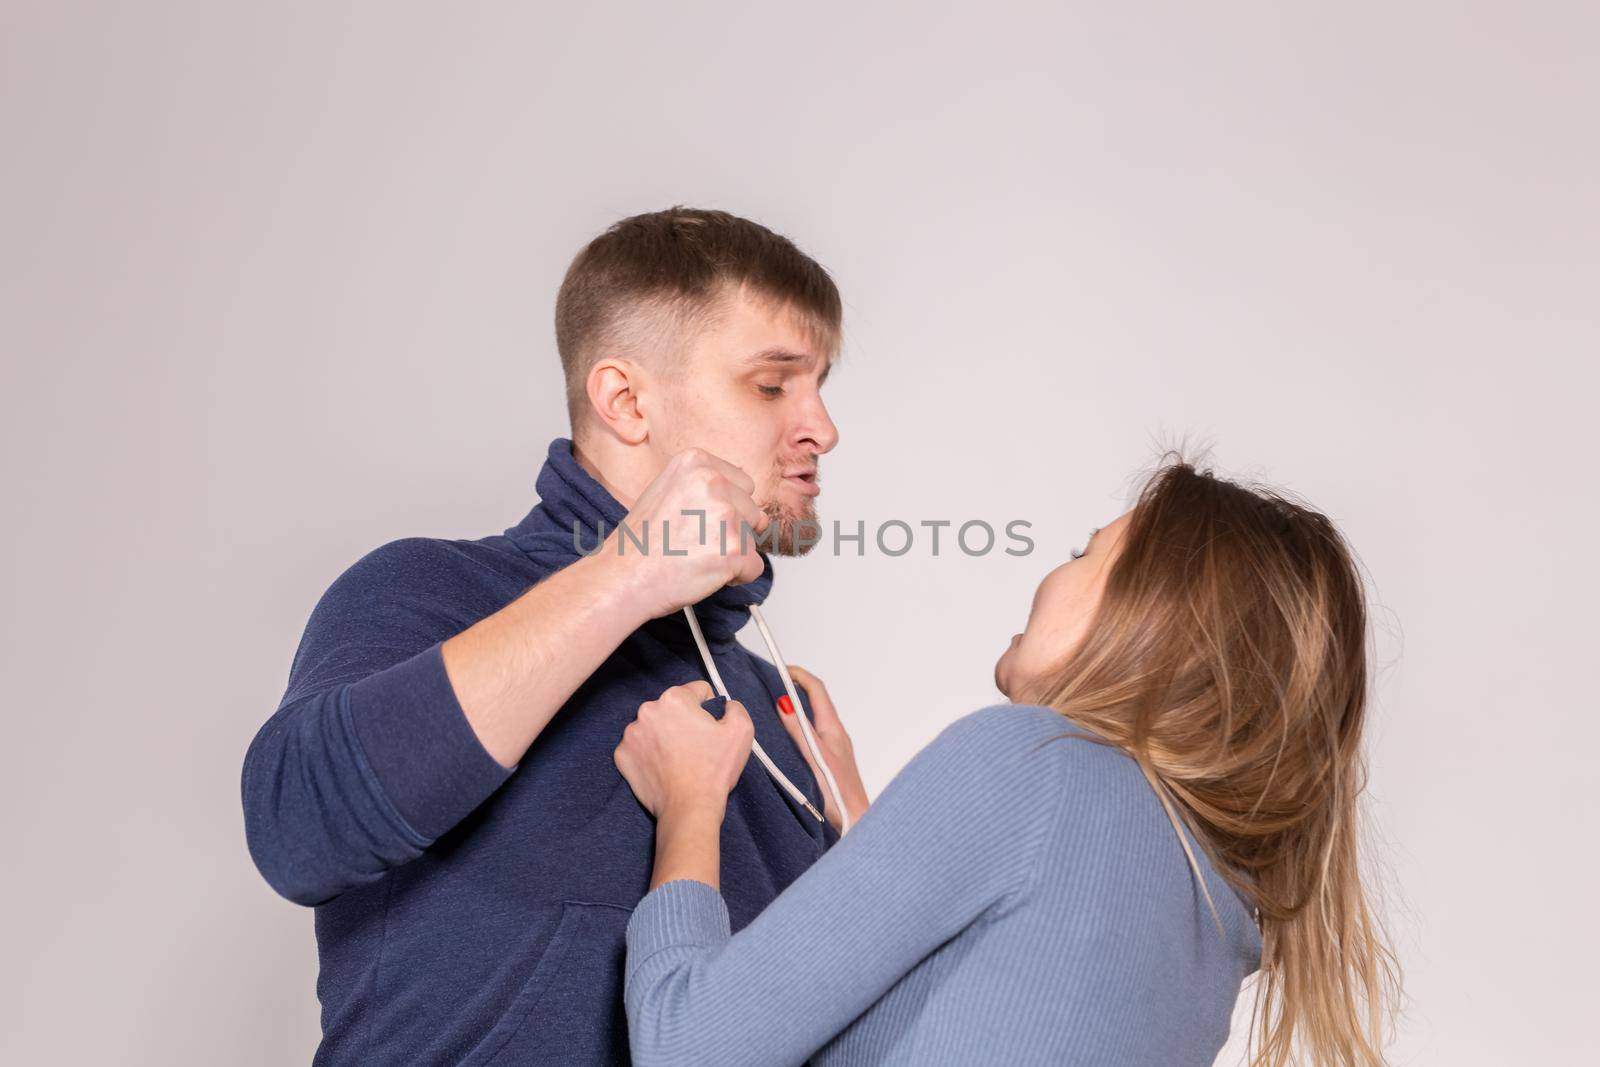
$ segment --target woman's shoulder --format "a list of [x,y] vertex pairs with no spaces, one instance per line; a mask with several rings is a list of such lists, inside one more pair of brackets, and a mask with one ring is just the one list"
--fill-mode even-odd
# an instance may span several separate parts
[[953,747],[972,754],[992,756],[1009,753],[1020,757],[1048,750],[1056,761],[1091,766],[1102,765],[1120,770],[1137,769],[1130,757],[1089,729],[1074,722],[1050,707],[1032,704],[1002,703],[982,707],[953,721],[935,739],[930,746]]
[[964,785],[966,789],[1017,802],[1036,795],[1059,796],[1062,792],[1087,791],[1101,793],[1114,782],[1136,787],[1145,783],[1137,764],[1124,752],[1049,707],[1030,704],[1002,703],[982,707],[951,722],[920,752],[906,770],[940,776],[950,786]]
[[[1047,848],[1082,872],[1094,868],[1101,883],[1118,885],[1118,893],[1160,877],[1173,887],[1191,885],[1187,854],[1162,803],[1133,756],[1050,708],[1036,705],[1004,704],[983,707],[953,722],[933,744],[964,752],[975,769],[985,764],[991,772],[969,777],[1013,808],[1027,802],[1052,800],[1051,808],[1073,816],[1055,821]],[[1185,827],[1181,832],[1203,873],[1210,893],[1246,952],[1260,953],[1259,934],[1249,916],[1249,906],[1219,874],[1192,831]],[[1008,773],[992,773],[1005,766]]]
[[967,732],[1019,737],[1032,733],[1069,730],[1079,735],[1093,737],[1091,733],[1073,723],[1055,709],[1042,705],[1006,702],[988,705],[967,713],[949,724],[944,732]]

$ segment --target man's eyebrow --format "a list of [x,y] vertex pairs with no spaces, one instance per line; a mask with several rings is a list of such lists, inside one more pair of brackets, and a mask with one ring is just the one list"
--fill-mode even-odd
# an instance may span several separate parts
[[[802,364],[812,364],[818,359],[814,354],[781,348],[768,348],[749,356],[745,361],[748,365],[757,366],[763,365],[770,366],[791,367]],[[832,368],[832,360],[826,362],[818,381],[819,385],[826,380]]]
[[752,364],[767,364],[786,365],[812,362],[815,358],[812,354],[779,348],[769,348],[756,353],[748,357],[746,362]]

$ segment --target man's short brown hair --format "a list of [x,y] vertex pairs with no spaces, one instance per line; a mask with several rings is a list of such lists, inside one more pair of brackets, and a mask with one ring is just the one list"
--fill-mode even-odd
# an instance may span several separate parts
[[741,288],[792,311],[812,340],[831,356],[837,351],[842,327],[842,306],[838,290],[826,270],[786,238],[756,223],[725,212],[678,207],[622,219],[588,244],[575,258],[565,276],[556,304],[556,338],[566,380],[568,405],[575,431],[587,405],[586,376],[596,360],[608,354],[664,346],[671,348],[713,323],[726,298]]

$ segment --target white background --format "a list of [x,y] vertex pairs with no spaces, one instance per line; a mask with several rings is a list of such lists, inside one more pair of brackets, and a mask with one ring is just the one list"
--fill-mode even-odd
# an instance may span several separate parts
[[1209,441],[1220,469],[1288,485],[1341,522],[1373,577],[1377,659],[1371,799],[1410,999],[1392,1055],[1403,1064],[1575,1064],[1593,1053],[1597,873],[1590,770],[1600,739],[1593,692],[1596,354],[1600,349],[1600,16],[1591,4],[752,5],[92,4],[7,0],[0,15],[0,349],[4,355],[4,851],[0,1057],[11,1063],[274,1064],[308,1061],[318,1034],[311,913],[274,897],[247,859],[237,785],[246,744],[280,699],[299,632],[322,589],[367,549],[401,536],[481,537],[523,516],[547,441],[566,430],[550,319],[557,283],[577,248],[615,218],[680,202],[744,213],[792,236],[835,274],[847,301],[847,354],[826,389],[843,441],[823,469],[825,518],[1031,520],[1039,550],[1027,559],[928,553],[783,561],[768,615],[787,654],[832,684],[875,790],[947,722],[993,699],[991,662],[1024,618],[1034,582],[1123,503],[1161,442]]

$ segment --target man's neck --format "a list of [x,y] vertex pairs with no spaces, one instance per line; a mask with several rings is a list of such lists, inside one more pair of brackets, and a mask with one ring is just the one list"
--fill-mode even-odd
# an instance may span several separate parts
[[587,434],[581,441],[574,434],[572,450],[577,463],[624,507],[631,509],[636,498],[654,477],[654,473],[643,469],[649,458],[643,448],[631,448]]

